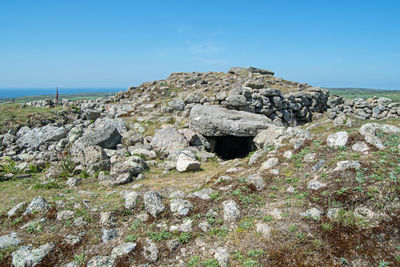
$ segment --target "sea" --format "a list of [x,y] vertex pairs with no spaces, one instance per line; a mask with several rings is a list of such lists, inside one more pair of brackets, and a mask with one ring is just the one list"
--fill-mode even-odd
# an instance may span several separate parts
[[[0,98],[14,98],[26,96],[49,95],[56,95],[56,88],[34,88],[30,89],[24,88],[0,88]],[[74,94],[83,93],[89,93],[108,92],[115,93],[121,91],[126,90],[126,88],[58,88],[59,95]]]

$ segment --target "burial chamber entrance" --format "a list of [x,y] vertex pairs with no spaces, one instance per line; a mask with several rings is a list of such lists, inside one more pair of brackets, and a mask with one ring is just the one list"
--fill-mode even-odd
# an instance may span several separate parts
[[257,150],[253,142],[254,137],[250,136],[240,137],[228,135],[226,136],[206,137],[211,146],[211,152],[215,153],[218,157],[224,160],[228,160],[238,158],[243,158],[247,156],[251,152]]

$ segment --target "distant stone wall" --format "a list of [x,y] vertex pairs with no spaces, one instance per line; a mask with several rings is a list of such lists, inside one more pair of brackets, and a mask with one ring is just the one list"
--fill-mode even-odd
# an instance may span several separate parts
[[373,119],[396,118],[400,118],[400,102],[393,102],[391,99],[383,97],[379,98],[375,97],[366,99],[362,98],[350,99],[345,99],[341,97],[333,95],[329,97],[327,114],[330,119],[334,119],[340,115],[353,116],[360,119]]
[[228,109],[239,110],[259,114],[263,114],[278,124],[291,125],[308,122],[312,120],[312,114],[316,112],[323,113],[328,108],[327,103],[329,95],[329,91],[324,89],[312,87],[302,91],[284,94],[278,89],[266,88],[257,89],[253,84],[248,84],[242,88],[232,90],[228,93],[223,92],[211,97],[205,99],[201,99],[194,94],[189,94],[184,101],[186,105],[197,103],[219,105],[223,106]]

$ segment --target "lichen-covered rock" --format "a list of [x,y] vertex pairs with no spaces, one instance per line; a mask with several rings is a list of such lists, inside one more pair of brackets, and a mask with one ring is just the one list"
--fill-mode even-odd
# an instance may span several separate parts
[[92,258],[91,258],[87,264],[87,267],[113,267],[114,263],[114,258],[106,256],[96,256]]
[[58,141],[65,137],[66,137],[66,130],[62,127],[57,127],[49,125],[45,126],[31,129],[19,138],[18,137],[17,144],[21,147],[25,147],[35,149],[39,148],[42,145],[48,142],[53,142]]
[[157,131],[156,132],[151,142],[151,147],[152,145],[153,149],[166,156],[180,149],[184,148],[188,146],[188,142],[185,138],[179,131],[172,127],[166,127]]
[[348,139],[348,133],[343,131],[339,132],[337,132],[329,135],[327,138],[327,145],[332,148],[336,148],[346,146]]
[[49,206],[44,198],[38,196],[34,198],[28,206],[24,213],[25,216],[34,212],[38,212],[46,210],[50,207]]
[[180,199],[172,199],[170,202],[170,211],[180,216],[187,216],[192,209],[193,209],[193,205],[189,202],[191,201]]
[[16,233],[14,232],[11,233],[7,235],[0,236],[0,251],[8,247],[12,246],[16,246],[20,244],[21,242],[22,241],[18,238]]
[[127,209],[133,209],[136,205],[138,200],[139,194],[138,192],[134,191],[129,191],[124,193],[124,198],[125,202],[124,203],[124,207]]
[[148,245],[143,247],[143,255],[149,262],[153,263],[157,262],[159,255],[159,251],[157,247],[151,240],[147,239],[146,241]]
[[225,109],[217,106],[209,106],[195,105],[191,110],[189,118],[190,124],[190,128],[199,133],[205,136],[223,136],[227,135],[238,136],[256,136],[260,131],[268,128],[272,123],[270,119],[265,116],[242,111],[237,111]]
[[34,250],[31,245],[21,247],[16,251],[11,254],[12,258],[12,262],[13,266],[18,267],[24,267],[31,266],[29,267],[37,266],[40,264],[44,257],[46,257],[54,248],[54,244],[50,243],[47,243]]
[[192,171],[199,170],[201,165],[199,161],[198,162],[194,154],[195,153],[193,153],[189,151],[182,151],[179,155],[177,161],[177,163],[176,167],[177,171],[182,172]]
[[232,200],[228,200],[223,202],[223,210],[224,216],[223,214],[224,220],[224,221],[229,222],[235,221],[240,218],[241,213],[239,207],[236,203],[236,202]]
[[123,243],[113,248],[111,253],[111,257],[114,258],[115,258],[128,255],[133,252],[136,247],[136,243],[128,242],[127,243]]
[[161,195],[158,192],[154,191],[147,191],[149,192],[145,192],[143,198],[144,202],[144,206],[147,212],[149,212],[153,217],[157,217],[160,213],[164,211],[165,207],[164,203],[163,203]]

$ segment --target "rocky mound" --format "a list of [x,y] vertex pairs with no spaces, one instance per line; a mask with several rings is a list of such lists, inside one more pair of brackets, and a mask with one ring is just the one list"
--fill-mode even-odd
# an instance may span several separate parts
[[[21,109],[35,107],[57,109],[64,114],[63,120],[37,125],[13,127],[0,137],[1,162],[0,167],[1,200],[4,205],[0,212],[0,265],[9,266],[329,266],[344,264],[355,266],[395,265],[399,263],[399,164],[400,140],[399,105],[385,99],[344,101],[323,89],[275,78],[273,72],[255,68],[233,68],[226,73],[176,73],[164,80],[145,83],[109,98],[80,101],[64,101],[58,105],[50,101],[41,101],[24,104]],[[364,119],[377,119],[373,124]]]

